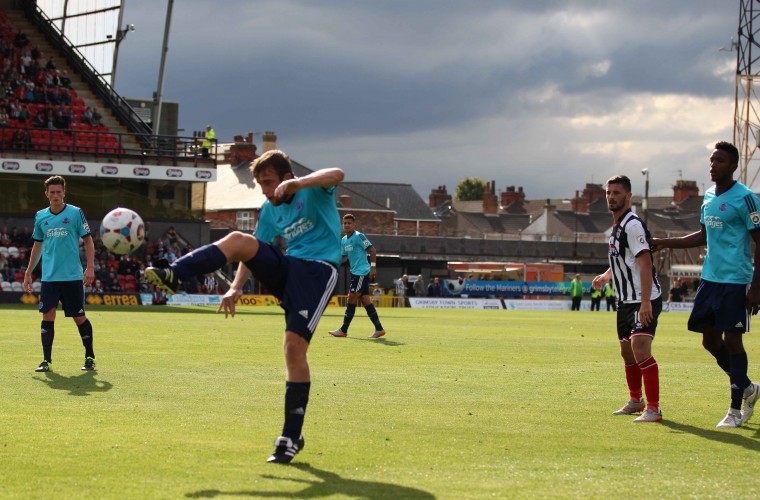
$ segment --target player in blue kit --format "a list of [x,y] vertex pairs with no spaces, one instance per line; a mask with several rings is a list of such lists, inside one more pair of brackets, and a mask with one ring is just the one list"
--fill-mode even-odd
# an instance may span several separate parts
[[[93,349],[93,331],[84,309],[84,285],[94,282],[94,246],[88,223],[82,209],[64,202],[65,192],[65,179],[60,176],[52,176],[45,181],[45,194],[51,206],[36,213],[32,237],[34,241],[30,255],[30,260],[24,276],[24,287],[28,293],[32,292],[32,272],[42,258],[42,272],[39,307],[42,314],[41,337],[43,352],[43,361],[35,371],[46,372],[52,369],[52,349],[54,338],[54,325],[58,303],[61,302],[66,317],[72,317],[78,329],[85,351],[85,360],[82,370],[89,371],[95,370],[95,355]],[[87,264],[84,272],[79,255],[79,239],[83,240]]]
[[341,241],[342,255],[347,258],[350,266],[351,280],[343,324],[339,329],[328,332],[335,337],[346,337],[359,300],[361,300],[367,314],[376,329],[370,338],[380,338],[386,334],[380,322],[376,309],[372,303],[372,298],[369,291],[369,282],[376,277],[376,249],[363,233],[356,231],[355,215],[345,214],[342,220],[342,229],[345,234]]
[[[718,364],[729,376],[731,392],[731,404],[726,417],[717,424],[717,428],[735,428],[748,421],[752,414],[760,392],[760,385],[752,383],[748,376],[748,359],[742,341],[743,334],[749,331],[750,316],[757,314],[760,304],[760,203],[756,194],[732,177],[738,167],[739,153],[733,144],[719,141],[710,155],[710,176],[715,185],[706,191],[701,209],[700,222],[702,226],[699,231],[680,238],[652,239],[653,249],[672,248],[690,248],[707,244],[707,251],[702,270],[702,277],[688,323],[688,330],[703,333],[703,347],[714,356]],[[754,258],[751,249],[752,240],[755,244]]]
[[[267,151],[251,164],[253,175],[267,199],[262,208],[254,235],[235,231],[213,243],[202,247],[179,259],[166,268],[148,267],[145,272],[146,279],[169,293],[175,293],[180,280],[212,272],[233,261],[239,262],[238,270],[230,288],[223,297],[219,310],[234,317],[236,300],[242,295],[243,284],[253,275],[278,298],[285,313],[284,353],[287,371],[285,394],[285,419],[281,436],[275,440],[275,450],[267,461],[277,463],[289,463],[304,446],[302,428],[310,391],[310,370],[307,358],[307,350],[316,327],[330,299],[337,280],[337,269],[341,260],[339,217],[334,194],[335,188],[344,178],[344,172],[338,168],[323,169],[299,178],[294,176],[290,159],[280,150]],[[273,242],[278,235],[287,241],[287,254],[283,253]]]

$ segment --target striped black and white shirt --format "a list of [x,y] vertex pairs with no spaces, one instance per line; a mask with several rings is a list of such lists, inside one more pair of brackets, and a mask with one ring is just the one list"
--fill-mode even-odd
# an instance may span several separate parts
[[650,234],[642,220],[629,209],[621,216],[613,227],[609,242],[609,250],[608,254],[610,267],[612,271],[612,279],[618,299],[623,303],[636,302],[641,302],[641,275],[639,265],[636,257],[643,252],[650,252],[650,261],[652,265],[652,282],[650,299],[654,300],[661,295],[661,289],[651,255],[650,244]]

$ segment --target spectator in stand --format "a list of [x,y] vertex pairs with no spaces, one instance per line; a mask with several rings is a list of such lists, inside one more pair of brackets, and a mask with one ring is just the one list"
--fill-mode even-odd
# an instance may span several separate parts
[[100,294],[104,293],[104,291],[102,283],[100,280],[95,280],[94,285],[92,292],[93,293],[100,293]]
[[5,254],[0,253],[0,281],[9,281],[7,272],[8,270],[8,265],[7,258],[3,255]]
[[71,120],[70,115],[64,106],[59,106],[55,111],[53,122],[56,129],[63,130],[70,128]]
[[116,271],[110,270],[107,275],[106,279],[104,282],[105,291],[109,292],[121,292],[122,290],[115,272]]
[[441,297],[443,294],[443,290],[442,285],[440,281],[440,278],[436,277],[433,281],[433,296],[436,297]]
[[30,121],[31,117],[31,112],[27,104],[26,103],[22,103],[20,109],[20,113],[18,119],[20,122],[25,123]]
[[402,275],[402,277],[396,281],[395,286],[395,294],[399,299],[396,305],[400,307],[405,307],[406,284],[406,280],[408,280],[408,275]]
[[101,125],[102,115],[98,112],[97,108],[93,107],[92,110],[92,117],[91,122],[92,126],[96,127]]
[[375,307],[379,307],[380,300],[382,295],[382,291],[380,288],[378,283],[375,283],[372,292],[372,301],[375,306]]
[[19,72],[22,76],[26,76],[29,72],[30,67],[32,62],[31,51],[24,51],[19,59]]
[[53,71],[57,69],[57,67],[52,56],[49,56],[47,60],[45,67],[46,71]]
[[431,277],[428,283],[427,290],[427,297],[434,297],[434,278]]
[[170,245],[174,245],[178,243],[179,238],[178,234],[173,226],[170,226],[165,235],[169,244]]
[[16,48],[23,48],[29,45],[29,41],[26,34],[22,32],[19,32],[15,34],[13,44]]
[[68,89],[71,89],[71,80],[66,70],[63,70],[59,77],[60,85],[61,86]]
[[8,128],[10,125],[9,120],[10,122],[10,117],[8,114],[6,106],[5,106],[3,102],[3,105],[0,105],[0,128]]
[[83,110],[80,118],[80,122],[88,125],[92,125],[92,108],[88,106]]
[[426,289],[423,276],[421,273],[417,278],[413,285],[414,293],[415,297],[422,297],[426,296]]
[[27,248],[31,248],[33,244],[33,240],[32,235],[28,226],[25,226],[20,233],[19,232],[14,241],[15,246],[22,248],[22,247]]
[[0,232],[0,246],[6,246],[4,247],[12,246],[12,241],[11,237],[10,232],[7,226],[3,226],[2,232]]
[[165,293],[158,287],[152,286],[153,290],[152,293],[152,305],[167,305],[167,297]]
[[215,131],[209,123],[206,128],[206,132],[205,137],[202,143],[202,158],[208,158],[213,145],[216,140],[215,135]]
[[204,286],[206,290],[206,293],[211,294],[218,294],[217,286],[217,281],[213,273],[210,273],[205,276],[204,282]]
[[32,146],[30,133],[25,129],[18,129],[14,134],[12,141],[12,147],[15,149],[19,149],[26,150],[31,149]]

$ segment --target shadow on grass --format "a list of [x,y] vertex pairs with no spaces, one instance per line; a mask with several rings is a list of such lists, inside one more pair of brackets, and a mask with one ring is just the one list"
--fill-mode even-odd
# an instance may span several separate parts
[[[714,430],[701,428],[686,424],[679,423],[667,420],[660,421],[660,424],[675,431],[692,434],[699,437],[727,444],[740,446],[754,452],[760,452],[760,440],[749,438],[745,436],[732,433],[731,430]],[[760,435],[758,432],[756,435]]]
[[317,469],[305,463],[289,464],[289,466],[312,474],[318,479],[314,480],[289,478],[272,475],[262,475],[266,479],[295,482],[305,485],[304,489],[294,492],[255,490],[230,491],[210,490],[203,490],[185,494],[189,498],[213,498],[219,496],[231,496],[283,498],[319,498],[337,495],[350,498],[365,499],[387,498],[421,500],[435,499],[435,496],[423,490],[382,482],[346,479],[334,473],[323,470]]
[[69,377],[63,376],[52,371],[43,373],[45,378],[38,376],[34,376],[33,378],[48,385],[50,389],[68,391],[71,396],[87,396],[92,393],[109,391],[113,386],[110,382],[95,380],[96,372],[90,371],[86,371],[79,375]]
[[405,343],[386,339],[386,338],[376,338],[352,338],[352,340],[367,342],[391,347],[398,346],[406,345]]

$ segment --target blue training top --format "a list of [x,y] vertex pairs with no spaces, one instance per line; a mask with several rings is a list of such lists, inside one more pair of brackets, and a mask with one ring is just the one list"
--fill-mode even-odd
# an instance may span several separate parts
[[320,187],[305,188],[296,192],[290,202],[274,206],[268,200],[262,207],[255,235],[261,241],[270,243],[280,234],[287,242],[287,255],[298,258],[322,260],[339,266],[341,258],[340,231],[341,224],[334,196],[335,186],[327,189]]
[[701,209],[700,223],[705,226],[707,237],[707,254],[703,265],[702,278],[708,281],[720,283],[746,284],[752,282],[753,272],[753,260],[751,252],[751,240],[750,231],[760,229],[759,201],[756,194],[737,180],[733,186],[719,196],[715,194],[715,185],[706,191]]
[[66,203],[59,214],[54,214],[49,207],[37,212],[34,224],[33,239],[42,243],[41,259],[42,263],[42,281],[48,282],[55,281],[71,281],[83,279],[83,269],[79,252],[79,238],[90,235],[90,229],[83,211],[78,207]]
[[364,276],[369,275],[371,267],[367,257],[367,249],[373,245],[362,232],[355,231],[349,236],[343,236],[341,241],[342,249],[342,255],[347,256],[349,261],[351,274],[359,276]]

